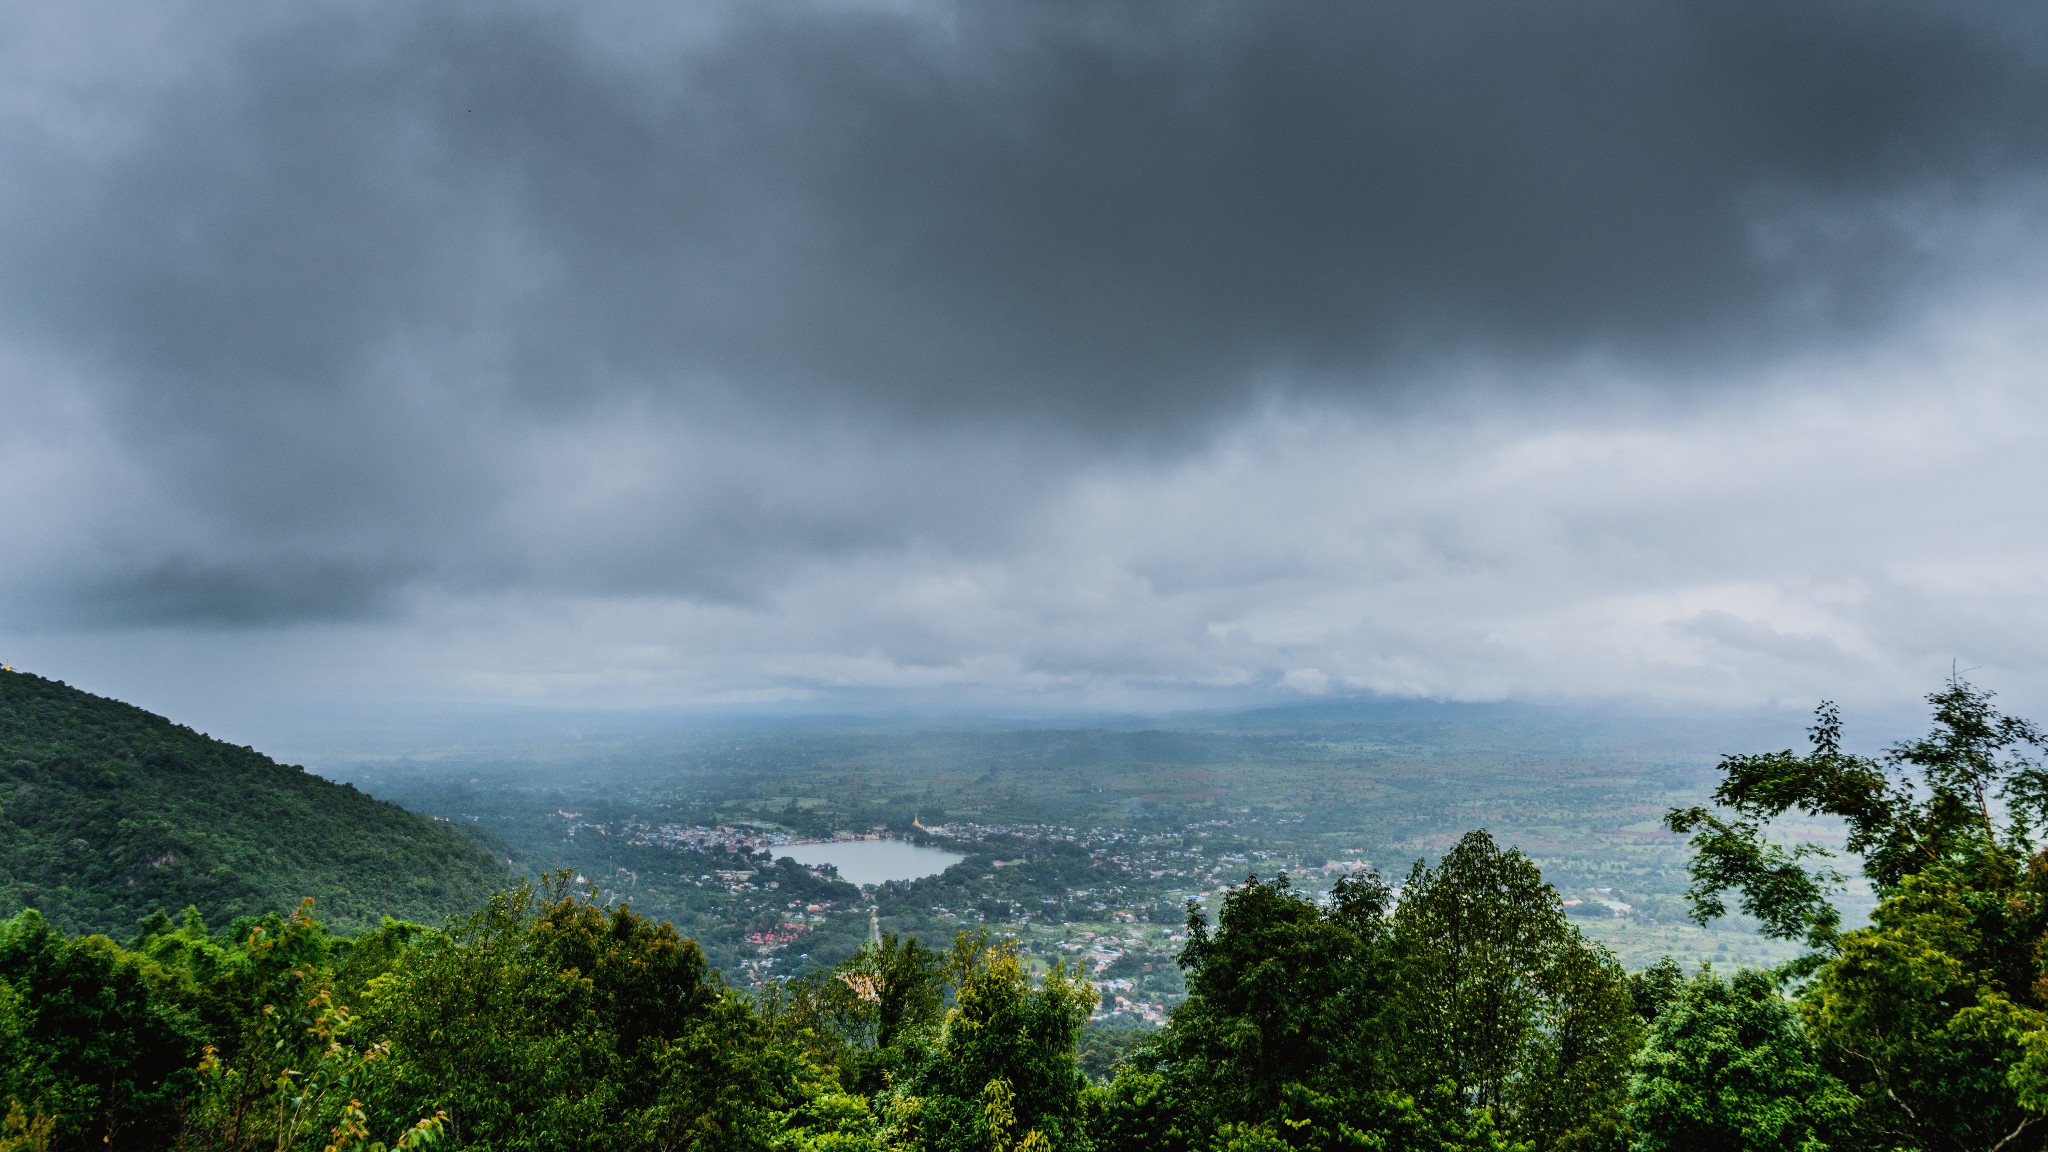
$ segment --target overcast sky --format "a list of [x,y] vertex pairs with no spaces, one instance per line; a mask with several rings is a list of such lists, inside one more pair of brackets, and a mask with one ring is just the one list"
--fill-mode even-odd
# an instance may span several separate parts
[[0,10],[0,659],[202,721],[292,702],[362,709],[468,704],[1149,709],[1367,694],[1732,706],[1910,702],[1958,662],[2018,705],[2048,697],[2048,11],[2038,4],[1424,2],[638,3],[73,1]]

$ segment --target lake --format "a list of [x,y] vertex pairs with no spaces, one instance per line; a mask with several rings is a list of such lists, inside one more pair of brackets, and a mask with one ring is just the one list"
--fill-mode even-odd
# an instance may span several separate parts
[[909,880],[937,874],[963,859],[961,855],[900,840],[880,839],[782,845],[772,849],[776,856],[789,858],[806,867],[829,863],[836,866],[842,878],[856,885],[865,886],[893,880]]

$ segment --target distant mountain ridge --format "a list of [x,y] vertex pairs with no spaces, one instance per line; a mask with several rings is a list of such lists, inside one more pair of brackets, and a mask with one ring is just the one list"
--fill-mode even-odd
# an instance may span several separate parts
[[315,915],[335,931],[374,926],[384,915],[432,923],[477,906],[508,881],[507,867],[486,839],[241,747],[215,740],[139,708],[28,673],[0,670],[0,918],[31,906],[65,929],[132,936],[140,919],[158,909],[174,915],[190,904],[217,927],[237,917],[291,909],[305,896],[316,897]]

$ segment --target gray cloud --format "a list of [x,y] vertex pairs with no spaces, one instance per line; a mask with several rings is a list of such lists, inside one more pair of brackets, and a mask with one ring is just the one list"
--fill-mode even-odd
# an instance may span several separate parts
[[[0,621],[15,629],[383,627],[500,598],[521,621],[576,603],[634,604],[719,653],[763,648],[746,684],[1187,682],[1523,692],[1543,679],[1526,654],[1478,673],[1504,641],[1446,631],[1442,659],[1399,656],[1460,609],[1408,581],[1497,603],[1534,572],[1575,572],[1527,529],[1457,503],[1490,448],[1449,451],[1440,481],[1359,491],[1262,455],[1243,483],[1301,482],[1225,515],[1178,516],[1185,542],[1126,549],[1154,518],[1123,514],[1106,537],[1049,528],[1089,514],[1091,494],[1155,492],[1141,476],[1230,475],[1213,454],[1273,411],[1364,412],[1361,451],[1501,402],[1548,428],[1584,403],[1743,405],[1810,361],[1835,365],[2027,272],[2047,207],[2036,187],[2048,149],[2048,16],[2024,4],[1198,3],[303,4],[272,12],[201,0],[180,8],[80,4],[1,17],[0,397],[18,421],[0,432],[0,520],[25,547],[0,579]],[[1858,659],[1874,650],[1712,597],[1653,617],[1662,642],[1777,664]],[[1409,624],[1360,615],[1348,641],[1275,639],[1247,621],[1307,612],[1349,582],[1418,598]],[[1570,545],[1660,587],[1697,562],[1655,509]],[[1798,548],[1796,521],[1753,517],[1714,538],[1782,558]],[[1337,527],[1381,541],[1341,564],[1315,551]],[[1358,523],[1339,504],[1385,498],[1403,512]],[[811,649],[784,629],[836,638]]]
[[124,145],[81,157],[60,121],[16,124],[7,295],[11,326],[91,356],[130,387],[137,413],[244,434],[317,413],[335,389],[371,393],[409,361],[442,389],[502,391],[524,404],[577,406],[595,389],[727,387],[918,414],[1023,414],[1124,428],[1155,425],[1278,380],[1378,388],[1395,366],[1446,354],[1565,357],[1589,348],[1684,356],[1879,320],[1930,263],[1898,208],[1970,210],[2040,163],[2048,128],[2041,17],[2031,5],[1260,4],[740,6],[680,29],[667,6],[570,8],[498,4],[309,6],[297,17],[238,28],[233,8],[207,11],[220,31],[185,43],[189,64],[146,92]]

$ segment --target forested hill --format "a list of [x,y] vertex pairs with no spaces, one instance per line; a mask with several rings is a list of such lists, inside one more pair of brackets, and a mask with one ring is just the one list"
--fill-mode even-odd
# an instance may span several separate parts
[[313,896],[323,921],[349,930],[376,925],[384,915],[431,923],[476,908],[508,880],[502,859],[466,832],[240,747],[223,743],[138,708],[30,674],[0,670],[0,917],[31,906],[66,929],[132,937],[140,919],[159,909],[173,916],[192,904],[213,924],[292,907]]

